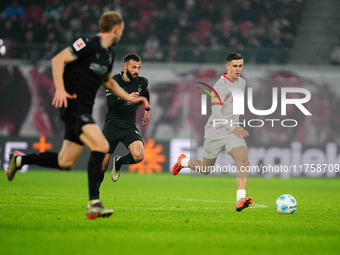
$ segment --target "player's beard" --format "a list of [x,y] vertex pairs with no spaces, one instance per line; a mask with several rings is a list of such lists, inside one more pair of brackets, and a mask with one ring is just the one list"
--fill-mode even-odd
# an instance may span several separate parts
[[138,81],[138,75],[137,73],[137,77],[133,77],[133,76],[129,70],[127,68],[126,73],[126,74],[130,80],[134,82]]

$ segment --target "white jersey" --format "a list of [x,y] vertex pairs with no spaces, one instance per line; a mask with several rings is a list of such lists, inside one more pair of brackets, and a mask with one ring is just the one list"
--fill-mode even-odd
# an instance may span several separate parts
[[[234,88],[237,89],[237,88],[241,89],[241,90],[244,95],[246,83],[244,79],[240,77],[235,81],[233,81],[228,78],[225,72],[220,78],[214,85],[214,89],[218,94],[218,95],[212,90],[212,95],[214,96],[216,103],[212,100],[212,113],[206,124],[205,129],[205,138],[214,139],[219,139],[231,134],[234,128],[239,125],[239,115],[233,115],[233,96],[230,89]],[[222,121],[217,122],[213,120],[224,120],[228,123],[218,124],[222,122]]]

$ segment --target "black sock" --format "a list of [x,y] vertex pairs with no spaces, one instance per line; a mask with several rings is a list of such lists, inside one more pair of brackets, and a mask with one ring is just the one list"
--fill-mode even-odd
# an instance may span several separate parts
[[89,196],[90,200],[99,199],[99,188],[103,179],[105,173],[101,171],[103,159],[104,159],[105,153],[100,152],[96,151],[92,151],[91,154],[88,164],[88,178],[89,192]]
[[22,164],[23,165],[27,164],[31,165],[33,164],[45,167],[61,169],[58,164],[58,153],[52,152],[45,152],[43,153],[23,155],[21,160]]
[[116,160],[115,166],[117,170],[121,170],[120,169],[123,164],[134,164],[136,163],[131,153],[128,154],[120,158],[118,159],[120,160]]

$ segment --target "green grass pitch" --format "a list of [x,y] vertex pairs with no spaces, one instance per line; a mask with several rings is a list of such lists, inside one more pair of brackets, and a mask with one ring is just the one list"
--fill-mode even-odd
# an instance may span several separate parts
[[[254,198],[254,206],[239,213],[234,211],[236,190],[234,178],[193,178],[188,175],[173,176],[168,173],[149,175],[140,175],[123,172],[118,183],[112,183],[109,174],[106,175],[101,190],[101,200],[105,206],[115,208],[113,217],[93,220],[86,219],[87,190],[87,175],[86,171],[60,172],[54,170],[38,171],[31,170],[27,173],[18,173],[12,183],[6,180],[4,172],[0,175],[0,254],[152,254],[340,254],[340,179],[278,179],[250,178],[247,193]],[[276,213],[274,206],[277,198],[283,193],[289,193],[297,199],[298,205],[297,211],[292,215],[283,215]]]

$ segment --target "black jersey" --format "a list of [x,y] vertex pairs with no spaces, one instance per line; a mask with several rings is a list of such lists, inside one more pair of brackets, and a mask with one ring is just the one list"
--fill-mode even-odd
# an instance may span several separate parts
[[[104,129],[109,129],[113,128],[126,129],[131,128],[136,126],[136,113],[138,106],[122,100],[111,93],[110,91],[106,90],[107,103],[108,111],[106,115],[105,120]],[[148,80],[143,77],[139,77],[137,81],[128,82],[123,78],[123,72],[120,74],[113,76],[113,78],[128,94],[135,92],[139,92],[139,96],[146,96],[147,92]]]
[[97,91],[103,81],[105,81],[108,74],[112,72],[113,62],[115,57],[112,46],[106,49],[103,46],[101,37],[98,35],[91,38],[80,38],[73,43],[69,48],[73,55],[75,56],[76,60],[65,65],[64,75],[63,75],[66,91],[70,94],[76,94],[78,99],[71,99],[78,101],[75,102],[84,113],[92,114],[92,109]]

